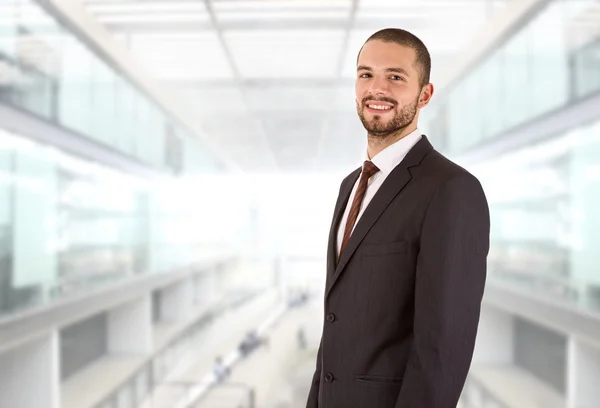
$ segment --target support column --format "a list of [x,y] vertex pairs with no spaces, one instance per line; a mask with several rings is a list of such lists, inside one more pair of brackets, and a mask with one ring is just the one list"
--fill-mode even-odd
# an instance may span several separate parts
[[600,349],[571,336],[568,345],[568,361],[567,384],[567,408],[593,408],[597,407],[600,400],[600,367]]
[[161,296],[161,320],[164,321],[171,322],[184,320],[189,317],[193,306],[193,282],[191,277],[183,280],[163,290]]
[[41,407],[48,408],[60,408],[60,385],[58,354],[59,356],[57,331],[53,331],[38,339],[0,355],[0,408],[37,408]]
[[514,351],[513,337],[514,331],[514,319],[512,315],[506,312],[489,305],[482,305],[481,316],[473,359],[473,364],[512,364]]
[[207,269],[198,273],[194,278],[194,284],[193,303],[196,305],[202,305],[206,306],[210,305],[211,301],[214,296],[214,290],[212,287],[214,275],[212,269]]
[[210,305],[219,298],[217,276],[217,270],[213,265],[207,273],[207,287],[208,299]]
[[[513,315],[488,304],[484,303],[482,306],[480,320],[475,347],[472,363],[472,368],[476,369],[479,366],[502,365],[511,365],[514,361],[514,342],[513,340],[515,327]],[[462,394],[460,407],[469,408],[492,408],[497,406],[492,402],[487,400],[485,392],[478,383],[469,376],[467,380]]]
[[152,308],[150,294],[148,294],[143,297],[112,310],[108,314],[108,353],[116,355],[143,355],[151,352],[153,347],[152,334]]

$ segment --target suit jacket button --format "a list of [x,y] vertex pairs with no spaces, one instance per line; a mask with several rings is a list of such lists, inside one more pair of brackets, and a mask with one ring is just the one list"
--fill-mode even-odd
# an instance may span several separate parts
[[332,373],[327,373],[325,376],[325,381],[328,382],[332,382],[334,378]]
[[336,317],[333,313],[329,313],[327,316],[327,321],[330,322],[330,323],[335,321]]

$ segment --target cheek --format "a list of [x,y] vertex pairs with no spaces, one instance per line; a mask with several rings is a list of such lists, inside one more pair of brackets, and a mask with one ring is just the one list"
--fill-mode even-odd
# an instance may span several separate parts
[[362,104],[361,101],[362,98],[361,97],[357,95],[355,99],[355,104],[357,109],[361,109]]
[[368,88],[361,84],[357,84],[355,87],[355,97],[356,101],[360,102],[366,94]]

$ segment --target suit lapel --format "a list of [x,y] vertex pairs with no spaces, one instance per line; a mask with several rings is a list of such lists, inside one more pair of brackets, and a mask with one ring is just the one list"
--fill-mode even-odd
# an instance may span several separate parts
[[333,275],[336,267],[337,249],[337,236],[339,224],[340,222],[352,191],[353,187],[361,172],[361,168],[359,168],[348,176],[346,182],[341,186],[340,193],[338,197],[330,230],[329,235],[327,255],[327,273],[328,281]]
[[[415,145],[400,164],[390,173],[365,210],[362,216],[358,221],[352,234],[334,269],[333,277],[330,275],[329,283],[326,289],[326,296],[327,296],[344,269],[346,265],[368,232],[372,227],[395,197],[399,194],[412,178],[410,168],[419,164],[425,155],[433,148],[425,136],[423,135],[421,140]],[[335,251],[333,260],[335,265]],[[328,272],[329,270],[329,258],[328,256]],[[348,197],[344,197],[347,203]],[[352,187],[350,187],[349,195],[351,191]]]

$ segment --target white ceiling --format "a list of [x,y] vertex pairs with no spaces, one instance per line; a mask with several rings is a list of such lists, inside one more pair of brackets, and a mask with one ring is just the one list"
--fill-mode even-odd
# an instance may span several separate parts
[[171,89],[193,109],[202,127],[248,172],[350,170],[361,161],[366,136],[355,112],[353,89],[356,55],[367,37],[383,27],[400,27],[410,30],[425,42],[432,56],[432,80],[435,84],[436,74],[455,58],[494,13],[510,0],[81,0],[90,12],[139,60],[150,75]]

